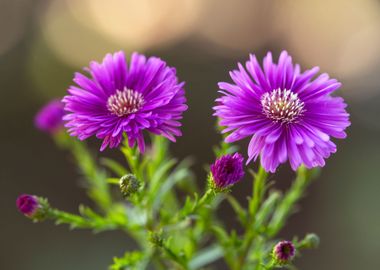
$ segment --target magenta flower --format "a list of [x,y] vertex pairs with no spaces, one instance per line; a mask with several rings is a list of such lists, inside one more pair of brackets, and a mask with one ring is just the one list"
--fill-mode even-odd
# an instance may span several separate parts
[[19,196],[16,201],[16,205],[19,211],[23,214],[29,217],[33,217],[37,212],[39,208],[39,204],[38,199],[36,196],[33,195],[23,194]]
[[274,248],[273,251],[273,256],[275,260],[278,264],[283,265],[289,262],[294,258],[296,250],[295,247],[292,242],[288,241],[282,241],[278,243],[277,243]]
[[59,130],[63,127],[64,105],[60,100],[52,100],[47,104],[40,109],[40,110],[36,115],[34,121],[36,127],[41,130],[52,134],[56,133]]
[[211,172],[213,181],[216,187],[222,189],[230,186],[236,183],[241,180],[244,175],[243,164],[244,159],[238,152],[233,155],[225,155],[217,159],[210,167]]
[[274,172],[279,165],[289,160],[291,166],[294,171],[302,164],[309,168],[320,166],[324,166],[326,158],[336,151],[336,146],[329,137],[342,138],[346,137],[345,129],[350,125],[349,116],[345,109],[346,105],[342,98],[329,95],[342,85],[337,80],[331,79],[325,73],[312,80],[320,69],[316,67],[301,73],[299,64],[293,65],[291,57],[283,50],[277,64],[273,63],[270,51],[264,59],[262,69],[254,55],[250,55],[250,60],[246,62],[246,70],[239,62],[238,69],[229,73],[235,84],[219,82],[222,96],[216,99],[217,104],[214,108],[214,115],[221,119],[220,125],[226,127],[223,132],[231,132],[226,138],[226,142],[231,143],[247,137],[251,137],[248,149],[248,158],[247,163],[260,156],[262,165],[267,171]]
[[74,81],[78,86],[71,86],[68,91],[69,95],[64,97],[65,109],[69,112],[63,119],[67,121],[66,126],[70,134],[82,140],[94,135],[103,140],[101,151],[108,147],[113,148],[119,145],[125,132],[127,136],[130,148],[134,146],[136,141],[140,151],[144,153],[145,145],[143,134],[144,130],[164,136],[174,142],[176,136],[182,136],[179,128],[182,124],[178,121],[182,118],[182,113],[187,109],[183,82],[179,83],[177,78],[175,69],[167,66],[165,62],[155,57],[147,58],[134,52],[128,68],[123,51],[112,54],[107,54],[102,63],[91,62],[89,68],[84,69],[90,74],[91,79],[79,73],[75,74]]

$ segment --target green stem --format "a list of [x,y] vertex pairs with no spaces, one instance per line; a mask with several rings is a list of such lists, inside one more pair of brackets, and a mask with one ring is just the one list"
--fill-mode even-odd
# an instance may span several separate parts
[[307,187],[310,183],[312,178],[312,172],[308,170],[304,167],[300,167],[297,172],[296,178],[288,192],[286,194],[274,213],[272,218],[268,226],[267,232],[268,236],[273,237],[282,229],[286,221],[294,207],[294,206],[304,194]]
[[177,268],[181,270],[187,270],[189,269],[186,262],[180,258],[177,254],[172,251],[171,249],[164,245],[163,248],[166,254],[172,261],[176,263]]
[[256,214],[261,202],[265,192],[265,182],[267,178],[268,174],[260,164],[258,172],[255,176],[255,179],[252,192],[252,197],[249,203],[249,215],[251,219],[251,222],[253,222]]
[[111,194],[106,180],[107,176],[104,170],[98,168],[97,164],[91,153],[83,142],[74,139],[67,134],[63,132],[57,134],[54,138],[57,144],[61,147],[70,151],[75,159],[76,163],[79,167],[85,177],[88,188],[88,195],[105,213],[111,208],[112,202]]
[[226,194],[226,197],[231,206],[234,210],[242,225],[245,226],[247,225],[247,217],[248,215],[246,211],[240,204],[237,199],[229,194]]
[[111,222],[104,218],[100,219],[94,220],[77,215],[65,212],[54,208],[50,208],[47,212],[47,218],[54,220],[58,224],[68,224],[71,228],[92,229],[97,231],[110,230],[119,228],[122,229],[119,224]]
[[208,188],[206,192],[204,194],[199,200],[195,200],[194,204],[191,208],[186,211],[183,211],[170,222],[170,224],[179,223],[179,222],[184,220],[187,217],[194,214],[205,205],[208,204],[215,195],[215,192],[210,188]]
[[213,190],[212,189],[208,189],[198,202],[195,207],[194,206],[193,212],[195,212],[206,204],[208,204],[212,198],[213,198],[215,194]]
[[151,261],[153,262],[158,269],[162,269],[163,270],[167,269],[167,267],[159,251],[159,247],[155,248],[154,252],[153,252]]
[[51,208],[53,209],[49,209],[48,216],[49,218],[54,220],[58,223],[64,223],[80,228],[92,228],[92,223],[87,220],[81,216],[69,213],[57,209]]
[[268,264],[264,265],[265,264],[260,265],[259,269],[270,270],[274,269],[274,268],[276,265],[273,261],[272,259]]
[[118,178],[108,178],[107,181],[108,184],[116,185],[120,185],[120,179]]
[[255,180],[253,185],[252,196],[249,202],[248,217],[248,221],[245,230],[244,241],[242,246],[243,250],[237,262],[235,270],[241,270],[244,266],[249,252],[253,243],[253,241],[257,233],[255,230],[255,226],[253,226],[255,221],[255,217],[264,196],[265,192],[265,187],[266,181],[268,174],[260,164],[258,172],[255,176]]

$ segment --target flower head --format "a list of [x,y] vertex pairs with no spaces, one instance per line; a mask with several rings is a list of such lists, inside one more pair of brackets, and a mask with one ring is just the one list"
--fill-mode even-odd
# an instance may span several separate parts
[[288,241],[282,241],[278,243],[277,243],[273,249],[273,253],[272,254],[273,258],[277,264],[282,265],[283,265],[289,262],[294,258],[296,249],[292,242]]
[[337,80],[331,79],[325,73],[312,80],[320,69],[316,67],[301,73],[299,64],[293,65],[291,57],[284,50],[280,56],[278,63],[273,63],[271,52],[263,60],[263,70],[253,54],[246,63],[246,69],[239,63],[238,70],[234,70],[230,74],[234,84],[219,82],[221,96],[216,100],[217,104],[214,108],[214,115],[221,119],[220,125],[226,127],[223,132],[231,132],[225,139],[228,143],[240,140],[247,137],[251,137],[248,149],[248,164],[252,159],[256,160],[260,155],[262,164],[266,171],[274,172],[278,166],[288,160],[294,171],[303,164],[308,168],[319,166],[324,166],[326,158],[336,151],[336,146],[329,137],[342,138],[346,137],[345,129],[350,125],[349,116],[345,109],[346,105],[341,97],[331,97],[331,93],[338,89],[341,85]]
[[35,124],[36,127],[41,130],[50,133],[55,133],[63,127],[64,105],[60,100],[52,100],[47,104],[43,107],[40,110],[36,115],[34,120]]
[[212,178],[214,184],[217,188],[222,189],[226,188],[232,185],[241,180],[244,175],[243,164],[244,159],[238,152],[233,155],[225,155],[217,159],[210,167]]
[[33,217],[37,212],[40,206],[37,196],[25,194],[23,194],[19,196],[16,201],[16,205],[19,211],[23,214],[29,217]]
[[65,108],[69,113],[65,116],[66,126],[70,134],[82,140],[94,135],[103,140],[101,151],[108,147],[113,148],[120,144],[124,133],[126,133],[130,147],[134,146],[136,141],[140,151],[144,153],[145,145],[143,134],[144,130],[164,136],[174,142],[176,137],[181,135],[179,128],[183,112],[187,109],[184,88],[184,83],[179,83],[177,78],[175,69],[167,66],[165,62],[158,58],[154,57],[147,58],[141,54],[133,53],[128,67],[123,51],[112,54],[107,54],[102,63],[91,62],[89,68],[85,69],[90,75],[90,79],[80,73],[76,73],[74,79],[76,86],[71,86],[68,91],[69,95],[64,97]]

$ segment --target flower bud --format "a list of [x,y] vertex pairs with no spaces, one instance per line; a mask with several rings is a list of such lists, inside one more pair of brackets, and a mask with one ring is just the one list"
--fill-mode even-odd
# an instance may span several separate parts
[[297,247],[301,249],[306,248],[308,249],[313,248],[317,248],[319,245],[320,240],[318,236],[316,234],[310,233],[311,234],[307,234],[303,240],[299,243],[299,247]]
[[35,124],[36,127],[41,130],[47,132],[51,134],[55,134],[58,131],[63,127],[64,105],[60,100],[52,100],[47,104],[43,107],[40,110],[36,115],[34,120]]
[[45,217],[47,212],[48,206],[47,202],[44,200],[34,195],[23,194],[18,197],[16,201],[16,205],[19,211],[26,216],[34,220],[43,220]]
[[215,188],[218,190],[222,190],[227,188],[233,185],[242,179],[244,175],[243,164],[243,158],[238,152],[233,155],[225,155],[219,158],[210,166],[211,174],[211,182],[210,180],[211,187]]
[[273,249],[272,253],[273,259],[276,265],[284,265],[288,263],[294,258],[296,249],[295,248],[294,244],[290,241],[282,241],[278,243],[277,243]]
[[119,181],[120,189],[122,194],[125,198],[135,193],[139,190],[140,186],[140,182],[137,179],[133,174],[127,174],[120,178],[120,183]]

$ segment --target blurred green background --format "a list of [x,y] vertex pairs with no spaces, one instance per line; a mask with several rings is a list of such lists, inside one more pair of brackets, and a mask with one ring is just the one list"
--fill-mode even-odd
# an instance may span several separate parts
[[[270,49],[276,56],[285,48],[304,69],[318,64],[322,70],[339,79],[344,85],[340,93],[347,101],[352,123],[346,140],[338,142],[338,152],[329,159],[319,179],[312,185],[297,214],[292,217],[282,236],[285,238],[314,231],[322,237],[319,250],[307,252],[295,262],[299,268],[308,270],[331,269],[337,270],[380,269],[378,255],[380,251],[380,179],[379,175],[380,153],[380,0],[276,0],[236,1],[219,0],[0,0],[0,106],[1,110],[0,155],[1,210],[0,225],[0,270],[30,270],[105,269],[115,254],[119,256],[133,243],[121,233],[106,233],[95,235],[88,231],[69,231],[66,226],[53,226],[50,222],[33,224],[16,211],[15,200],[19,193],[30,193],[48,197],[52,205],[62,209],[75,212],[79,203],[89,203],[78,181],[78,173],[68,153],[59,151],[50,138],[33,128],[33,118],[36,111],[51,98],[63,96],[72,79],[73,72],[87,65],[90,60],[101,60],[105,53],[122,49],[128,54],[133,51],[159,56],[177,68],[180,79],[186,81],[187,96],[190,109],[185,113],[183,129],[184,135],[171,147],[174,154],[181,157],[191,155],[198,160],[194,168],[200,177],[204,177],[203,165],[213,161],[210,146],[218,142],[219,136],[215,133],[211,107],[217,95],[217,81],[229,80],[228,71],[236,67],[237,61],[245,61],[251,52],[261,57]],[[282,166],[275,179],[279,188],[286,188],[290,183],[291,172],[287,166]],[[242,203],[252,182],[247,178],[233,190]],[[225,204],[219,213],[233,227],[236,223],[230,209]],[[102,155],[120,157],[116,152],[107,150]],[[96,140],[93,144],[95,152],[100,144]]]

